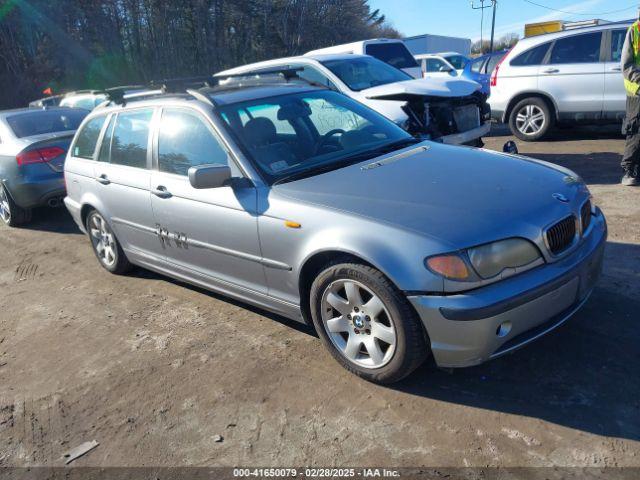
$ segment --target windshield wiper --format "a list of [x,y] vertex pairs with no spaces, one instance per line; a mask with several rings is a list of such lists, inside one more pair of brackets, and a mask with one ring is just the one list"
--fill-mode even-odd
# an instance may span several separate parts
[[346,158],[352,162],[366,160],[385,154],[422,142],[422,140],[412,137],[411,137],[385,144],[376,148],[358,153]]
[[306,170],[299,171],[283,177],[273,182],[273,185],[275,185],[305,178],[319,174],[324,173],[342,168],[348,166],[354,162],[349,159],[316,167],[317,168],[310,168]]

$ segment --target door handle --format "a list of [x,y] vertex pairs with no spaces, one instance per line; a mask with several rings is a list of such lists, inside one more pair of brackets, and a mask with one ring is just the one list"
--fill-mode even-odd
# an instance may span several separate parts
[[559,69],[554,68],[550,68],[545,70],[542,72],[549,74],[559,73]]
[[111,183],[106,174],[102,174],[96,178],[97,179],[95,180],[104,185],[107,185]]
[[622,70],[622,68],[618,66],[619,67],[613,67],[612,66],[611,71],[616,72],[621,72]]
[[173,195],[163,186],[161,185],[157,187],[156,188],[156,189],[151,190],[151,193],[160,198],[169,198]]

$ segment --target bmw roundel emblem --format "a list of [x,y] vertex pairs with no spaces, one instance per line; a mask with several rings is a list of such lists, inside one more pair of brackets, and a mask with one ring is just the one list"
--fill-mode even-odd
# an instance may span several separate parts
[[557,200],[564,203],[566,203],[570,200],[567,197],[560,193],[555,193],[551,196]]

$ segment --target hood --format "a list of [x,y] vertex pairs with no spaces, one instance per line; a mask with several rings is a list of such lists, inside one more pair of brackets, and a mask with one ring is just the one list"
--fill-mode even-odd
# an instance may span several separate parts
[[449,78],[437,77],[409,80],[382,85],[363,90],[359,92],[367,98],[385,100],[408,100],[412,97],[419,96],[454,97],[464,97],[472,94],[481,87],[477,82],[457,77]]
[[[382,222],[438,239],[452,251],[518,235],[536,241],[542,229],[575,211],[588,193],[582,181],[570,171],[528,158],[481,150],[426,142],[388,155],[327,173],[275,186],[272,192],[278,195]],[[564,204],[552,196],[559,192],[570,200]]]

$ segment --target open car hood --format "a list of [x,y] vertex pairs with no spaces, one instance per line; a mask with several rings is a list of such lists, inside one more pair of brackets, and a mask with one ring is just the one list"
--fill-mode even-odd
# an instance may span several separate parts
[[462,97],[470,95],[481,88],[477,82],[456,77],[451,79],[443,78],[428,78],[409,80],[382,85],[360,91],[366,98],[373,99],[385,100],[408,101],[416,97],[442,97],[449,98]]

